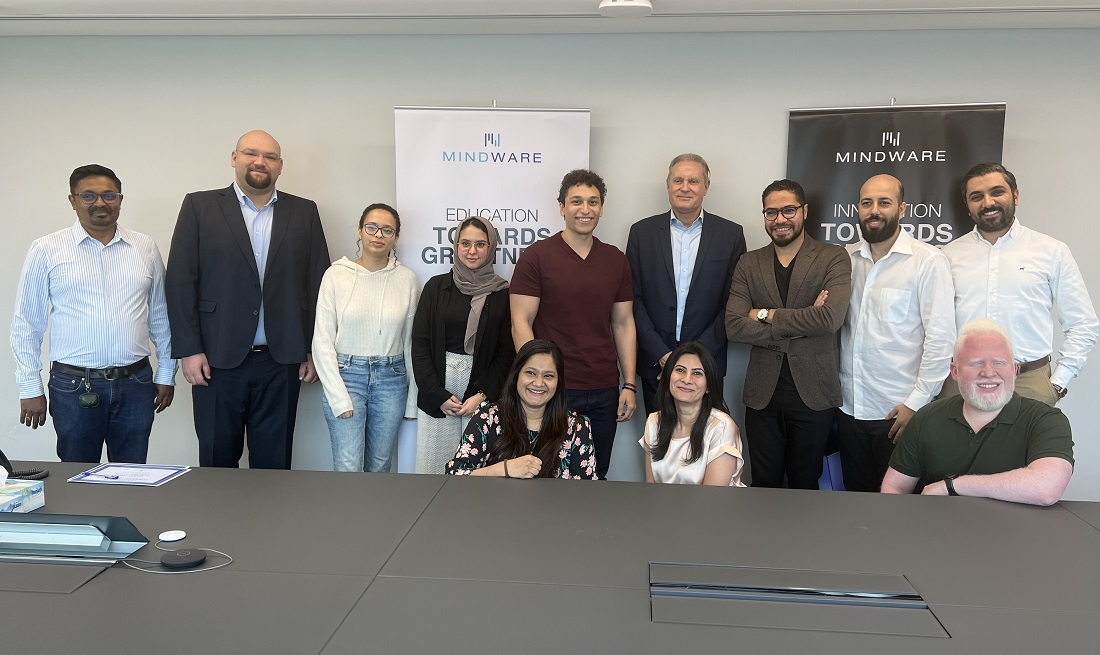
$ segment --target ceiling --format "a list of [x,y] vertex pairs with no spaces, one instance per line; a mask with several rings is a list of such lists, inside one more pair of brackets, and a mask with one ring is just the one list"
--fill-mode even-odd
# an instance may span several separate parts
[[197,35],[332,34],[513,34],[881,30],[1031,28],[1100,28],[1100,5],[1064,0],[1053,6],[1037,5],[1035,0],[654,0],[654,12],[650,17],[635,19],[606,19],[598,13],[599,0],[266,0],[262,2],[237,0],[0,0],[0,36],[35,35]]

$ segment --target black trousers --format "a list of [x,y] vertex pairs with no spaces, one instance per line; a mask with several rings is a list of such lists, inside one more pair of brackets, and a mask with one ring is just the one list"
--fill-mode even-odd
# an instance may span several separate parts
[[889,437],[889,432],[896,419],[868,420],[859,420],[838,409],[836,413],[837,430],[845,488],[850,491],[879,492],[895,445]]
[[788,487],[795,489],[818,489],[818,481],[821,476],[826,445],[832,426],[834,409],[812,410],[805,405],[794,387],[783,384],[781,380],[767,406],[761,410],[746,408],[745,424],[751,467],[752,487],[782,487],[785,475]]
[[569,409],[588,417],[591,425],[596,457],[596,475],[601,480],[605,480],[610,465],[613,446],[618,424],[616,420],[619,395],[619,388],[613,387],[604,389],[588,390],[567,390],[567,396]]
[[643,377],[641,378],[642,388],[642,394],[646,416],[654,412],[659,411],[659,406],[657,402],[657,393],[659,389],[659,380],[655,378],[652,379]]
[[280,364],[272,359],[268,351],[251,352],[238,367],[230,369],[212,368],[208,386],[192,387],[195,426],[199,442],[199,461],[201,466],[237,468],[242,457],[246,430],[249,452],[249,467],[261,469],[290,469],[293,449],[293,435],[300,388],[299,364]]

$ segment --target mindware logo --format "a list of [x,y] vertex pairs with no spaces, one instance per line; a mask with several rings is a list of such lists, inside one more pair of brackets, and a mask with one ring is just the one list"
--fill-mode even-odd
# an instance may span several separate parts
[[840,151],[836,152],[835,162],[839,164],[848,163],[874,163],[943,162],[947,161],[946,150],[907,150],[901,149],[901,131],[891,131],[881,133],[881,150],[864,150]]
[[503,148],[504,140],[499,132],[483,132],[481,136],[480,148],[441,150],[442,159],[443,163],[464,164],[542,164],[542,151],[532,151],[510,150]]

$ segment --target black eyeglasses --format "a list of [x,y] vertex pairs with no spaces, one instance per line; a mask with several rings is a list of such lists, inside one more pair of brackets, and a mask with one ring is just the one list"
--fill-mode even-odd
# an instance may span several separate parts
[[798,210],[805,206],[805,204],[801,204],[799,205],[791,205],[780,208],[768,208],[763,210],[762,213],[767,221],[775,221],[781,213],[785,219],[793,219],[797,214]]
[[102,199],[107,204],[118,202],[122,199],[122,194],[117,192],[96,193],[88,192],[85,192],[75,195],[81,202],[87,205],[93,205],[98,199]]
[[381,226],[371,223],[366,223],[361,228],[369,235],[374,235],[380,232],[385,238],[389,238],[395,235],[396,231],[393,227],[385,226]]

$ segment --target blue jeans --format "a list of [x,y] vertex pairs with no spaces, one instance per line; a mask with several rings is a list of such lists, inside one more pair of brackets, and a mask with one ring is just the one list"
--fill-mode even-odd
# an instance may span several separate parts
[[100,462],[103,444],[107,444],[108,461],[123,463],[145,463],[147,459],[148,445],[155,409],[155,393],[152,367],[146,368],[128,377],[109,381],[102,378],[89,378],[90,391],[99,395],[98,406],[87,408],[80,407],[79,396],[87,391],[84,377],[51,370],[49,385],[49,408],[57,435],[57,454],[63,462]]
[[323,409],[330,433],[335,471],[348,471],[389,472],[397,436],[404,413],[408,392],[408,383],[403,356],[356,356],[337,354],[342,379],[353,401],[353,416],[343,419],[335,417],[326,397],[323,397]]

